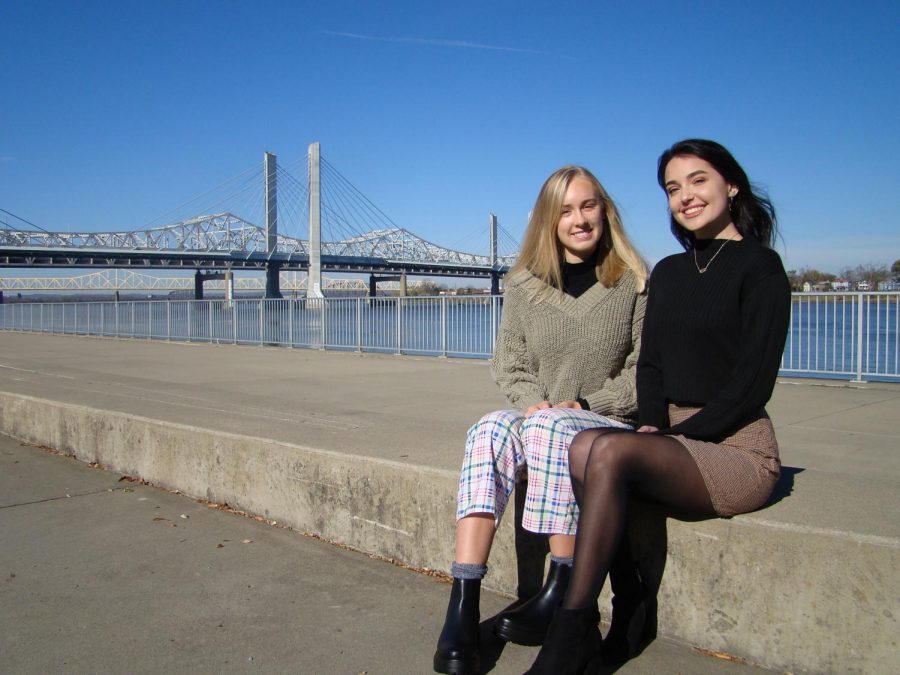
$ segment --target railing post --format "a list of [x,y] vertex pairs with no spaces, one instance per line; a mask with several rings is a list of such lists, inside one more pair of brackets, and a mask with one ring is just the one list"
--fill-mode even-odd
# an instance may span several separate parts
[[233,344],[237,344],[237,323],[239,315],[239,301],[232,299],[231,305],[230,307],[231,311],[232,327],[232,338]]
[[858,302],[857,311],[857,351],[856,378],[852,381],[859,382],[863,382],[862,374],[863,370],[863,348],[864,344],[863,331],[864,309],[863,304],[863,293],[857,293]]
[[491,316],[490,339],[490,350],[492,355],[494,353],[496,346],[498,319],[498,315],[500,311],[500,304],[502,297],[501,295],[493,295],[491,298]]
[[321,307],[320,316],[320,340],[321,348],[323,351],[327,349],[326,345],[327,329],[326,324],[328,312],[327,313],[326,301],[324,297],[319,298],[314,298],[314,301],[318,303]]
[[259,343],[261,347],[263,344],[264,322],[264,299],[260,299],[259,312]]
[[447,355],[447,348],[448,338],[447,333],[448,329],[447,320],[447,296],[440,296],[440,307],[441,319],[440,323],[441,337],[441,356],[446,357]]
[[398,295],[396,305],[396,328],[397,350],[398,355],[402,355],[402,346],[401,342],[402,336],[402,318],[401,316],[402,310],[401,303],[403,298]]
[[289,313],[289,343],[291,348],[294,348],[294,311],[295,299],[293,295],[288,301]]
[[167,299],[166,302],[166,315],[167,323],[166,321],[167,329],[167,340],[172,340],[171,315],[171,300]]
[[362,298],[357,297],[356,300],[356,342],[357,352],[362,352]]

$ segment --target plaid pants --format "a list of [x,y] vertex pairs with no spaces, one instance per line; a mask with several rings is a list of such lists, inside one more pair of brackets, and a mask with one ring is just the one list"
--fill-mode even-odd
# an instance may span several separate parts
[[592,412],[578,409],[552,408],[536,412],[527,418],[519,410],[504,410],[488,414],[469,429],[458,497],[457,519],[476,513],[493,513],[498,527],[518,476],[523,476],[527,467],[528,483],[522,524],[525,529],[533,532],[552,534],[575,534],[577,521],[577,508],[572,491],[568,466],[568,448],[576,434],[583,430],[608,426],[631,428],[627,425]]

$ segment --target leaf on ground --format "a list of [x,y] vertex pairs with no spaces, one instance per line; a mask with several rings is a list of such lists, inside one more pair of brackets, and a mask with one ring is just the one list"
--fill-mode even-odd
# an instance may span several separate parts
[[224,548],[224,544],[220,544],[222,543],[216,545],[217,548]]
[[723,660],[738,663],[747,663],[747,660],[741,658],[724,652],[713,650],[699,648],[695,648],[695,650],[702,654]]
[[243,541],[242,539],[242,544],[248,544],[252,543],[252,540],[248,539],[244,539]]
[[180,518],[184,519],[188,519],[190,517],[187,515],[182,513],[181,515],[180,513]]
[[153,518],[154,523],[155,522],[162,521],[168,521],[168,519],[163,517],[157,517]]

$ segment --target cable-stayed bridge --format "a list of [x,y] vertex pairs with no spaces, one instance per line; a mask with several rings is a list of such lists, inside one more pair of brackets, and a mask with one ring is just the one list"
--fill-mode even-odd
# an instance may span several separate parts
[[514,253],[501,254],[501,247],[513,253],[517,248],[516,240],[498,226],[493,214],[487,219],[489,250],[485,253],[472,253],[436,245],[397,225],[320,155],[318,142],[309,147],[306,181],[298,180],[288,168],[278,167],[275,155],[265,152],[262,170],[251,170],[188,202],[180,209],[203,208],[204,215],[195,215],[164,224],[112,232],[64,232],[48,230],[0,208],[4,215],[18,219],[18,227],[0,218],[0,267],[195,269],[195,287],[201,296],[204,281],[225,280],[227,290],[233,290],[233,270],[266,270],[266,295],[280,296],[280,272],[289,270],[308,274],[307,295],[322,294],[322,272],[369,274],[372,290],[376,281],[413,275],[491,278],[493,287],[514,261]]

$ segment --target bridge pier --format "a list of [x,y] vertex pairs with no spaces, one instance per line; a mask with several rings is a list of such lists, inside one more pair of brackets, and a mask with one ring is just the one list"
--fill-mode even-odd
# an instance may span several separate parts
[[266,265],[266,277],[265,298],[270,299],[279,299],[283,297],[280,288],[280,277],[281,263],[269,261]]
[[399,293],[400,297],[407,297],[407,277],[405,271],[399,275],[382,276],[370,275],[369,284],[369,297],[374,298],[377,294],[377,283],[383,281],[391,281],[399,279],[400,285]]
[[499,295],[500,291],[499,286],[499,280],[500,276],[497,271],[498,245],[497,231],[498,229],[498,220],[495,214],[490,213],[489,218],[490,247],[491,279],[491,295]]
[[[201,270],[196,270],[194,278],[194,300],[203,300],[204,296],[203,283],[208,280],[225,280],[225,298],[230,301],[233,300],[234,291],[233,276],[233,271],[229,270],[222,272],[207,272],[205,273]],[[267,294],[266,297],[271,297]]]
[[320,142],[314,142],[308,147],[309,197],[309,265],[307,275],[307,298],[323,298],[321,271],[321,193],[320,170]]
[[233,270],[229,269],[224,272],[225,288],[225,298],[228,306],[230,307],[234,300],[234,283]]
[[201,270],[196,270],[194,278],[194,300],[203,300],[203,288],[204,276]]

